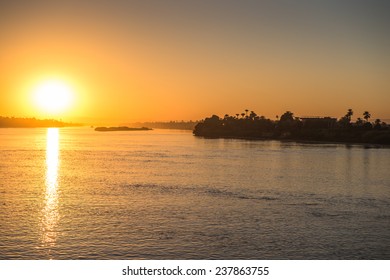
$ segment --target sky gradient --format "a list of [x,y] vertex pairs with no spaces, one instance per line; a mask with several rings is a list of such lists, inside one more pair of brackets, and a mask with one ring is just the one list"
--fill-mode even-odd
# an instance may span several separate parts
[[[138,121],[197,120],[213,114],[237,114],[248,108],[271,119],[289,109],[299,116],[343,116],[348,108],[353,108],[357,117],[367,110],[371,112],[373,118],[390,119],[390,27],[390,5],[388,1],[371,0],[367,1],[356,0],[238,1],[221,0],[201,1],[16,1],[0,2],[0,115],[28,117],[58,117],[68,121],[98,121],[117,122]],[[31,95],[35,86],[50,78],[62,80],[74,90],[74,105],[60,115],[49,115],[33,106]]]

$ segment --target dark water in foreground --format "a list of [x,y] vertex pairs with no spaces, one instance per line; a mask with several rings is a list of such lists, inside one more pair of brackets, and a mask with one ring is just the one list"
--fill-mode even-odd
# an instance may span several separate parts
[[271,141],[251,141],[195,138],[190,133],[166,130],[100,133],[86,128],[66,129],[0,129],[0,258],[5,259],[390,259],[390,149],[366,149],[362,146],[350,146],[334,144],[302,144]]

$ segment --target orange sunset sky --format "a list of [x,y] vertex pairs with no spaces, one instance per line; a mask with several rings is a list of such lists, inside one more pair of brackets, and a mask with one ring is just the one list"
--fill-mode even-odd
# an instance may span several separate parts
[[[51,117],[83,122],[105,120],[110,122],[143,121],[197,120],[213,114],[236,114],[248,109],[272,119],[289,109],[299,116],[343,116],[348,108],[352,108],[358,117],[366,110],[372,112],[372,118],[390,119],[390,22],[388,2],[379,0],[277,1],[221,0],[199,1],[71,1],[15,1],[1,1],[0,8],[0,116],[34,117],[41,118]],[[37,105],[34,99],[38,88],[53,80],[61,82],[72,96],[68,105],[60,110],[48,110]]]

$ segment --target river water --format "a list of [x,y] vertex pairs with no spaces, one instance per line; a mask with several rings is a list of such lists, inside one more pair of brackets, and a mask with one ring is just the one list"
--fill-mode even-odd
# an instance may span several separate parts
[[306,144],[290,142],[222,139],[206,139],[194,137],[191,132],[168,130],[114,132],[95,132],[92,128],[0,129],[0,259],[390,259],[390,149],[340,144]]

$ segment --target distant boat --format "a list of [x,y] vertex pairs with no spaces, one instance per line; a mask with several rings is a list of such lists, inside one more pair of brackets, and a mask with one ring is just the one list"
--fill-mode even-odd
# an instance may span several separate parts
[[96,126],[95,131],[105,132],[110,131],[146,131],[151,130],[153,129],[145,127],[137,128],[130,128],[126,126],[121,126],[119,127],[97,127]]

